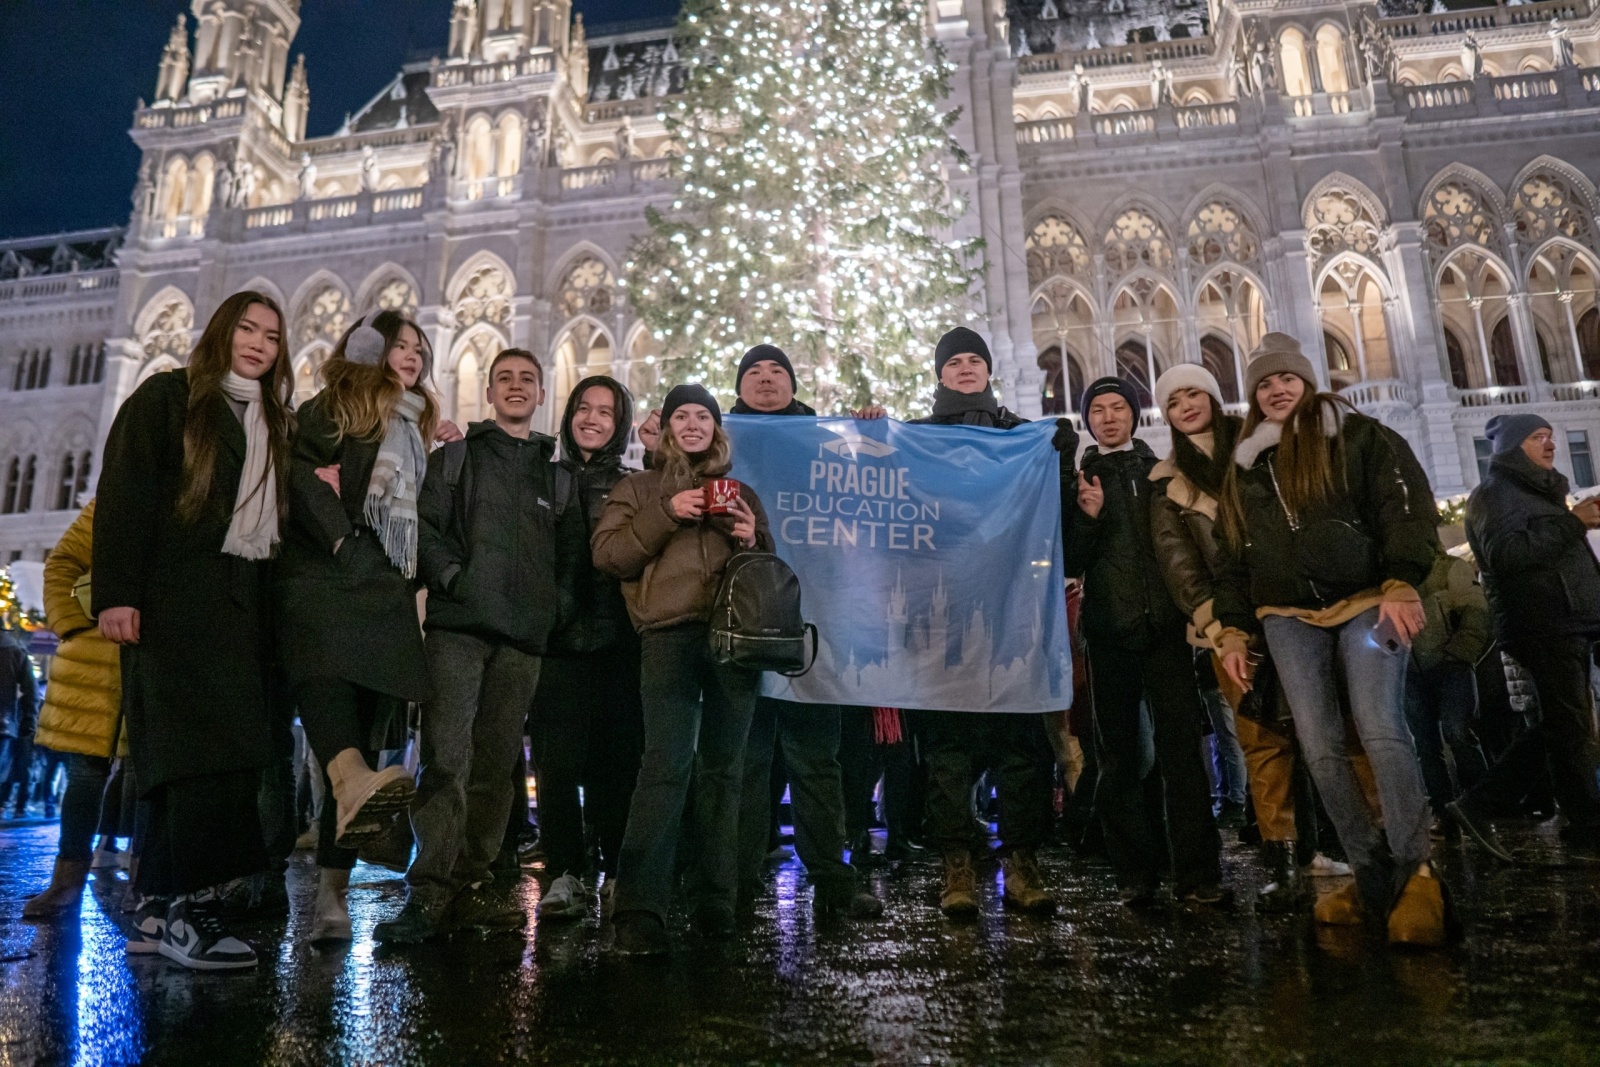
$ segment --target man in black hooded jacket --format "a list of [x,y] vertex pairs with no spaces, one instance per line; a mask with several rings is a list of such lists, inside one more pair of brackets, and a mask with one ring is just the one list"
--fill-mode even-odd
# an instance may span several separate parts
[[544,890],[537,911],[541,919],[581,918],[589,908],[582,877],[587,867],[585,821],[593,828],[600,855],[602,912],[608,915],[618,859],[643,746],[639,639],[628,616],[619,581],[593,567],[590,538],[611,491],[630,471],[622,465],[632,426],[633,400],[623,384],[605,375],[581,380],[570,394],[560,430],[560,456],[555,474],[557,611],[535,699],[531,735],[538,774],[541,833],[549,871],[558,875]]
[[[1151,903],[1169,854],[1178,898],[1193,904],[1226,906],[1232,897],[1220,884],[1220,844],[1200,751],[1203,708],[1185,632],[1185,618],[1172,601],[1154,550],[1150,508],[1154,487],[1148,476],[1158,460],[1147,445],[1133,436],[1141,404],[1132,384],[1111,376],[1092,383],[1082,396],[1081,415],[1097,442],[1083,456],[1067,546],[1067,571],[1084,579],[1082,623],[1088,650],[1098,777],[1094,804],[1124,902],[1134,907]],[[1149,710],[1161,787],[1150,791],[1140,775],[1142,705]]]
[[[759,696],[747,744],[741,796],[738,858],[743,904],[763,888],[762,871],[769,847],[772,798],[770,784],[775,755],[781,750],[789,783],[797,853],[814,887],[813,907],[817,913],[871,919],[883,913],[881,901],[860,889],[856,871],[845,859],[845,815],[840,763],[841,709],[836,705],[803,704]],[[762,343],[750,349],[741,360],[736,377],[737,400],[732,414],[775,416],[814,416],[816,411],[795,397],[796,379],[789,357],[777,346]],[[857,417],[882,417],[882,409],[862,409]]]

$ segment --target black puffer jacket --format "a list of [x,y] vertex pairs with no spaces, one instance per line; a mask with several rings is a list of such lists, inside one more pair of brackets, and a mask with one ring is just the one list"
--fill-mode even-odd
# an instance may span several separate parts
[[1335,491],[1325,504],[1292,520],[1277,490],[1276,456],[1281,427],[1265,422],[1234,450],[1246,540],[1242,554],[1225,551],[1217,589],[1216,615],[1226,626],[1247,631],[1257,630],[1256,609],[1267,606],[1319,610],[1393,580],[1418,587],[1429,574],[1438,548],[1436,508],[1427,479],[1406,441],[1374,420],[1328,402],[1324,406],[1324,428],[1331,437],[1342,428],[1344,471],[1335,470]]
[[[556,473],[555,571],[558,599],[557,624],[548,641],[550,654],[597,652],[621,642],[638,640],[627,613],[619,580],[593,567],[590,540],[613,487],[631,472],[621,466],[632,423],[633,401],[623,384],[607,376],[590,376],[579,382],[571,393],[560,429],[561,455]],[[615,396],[615,431],[610,442],[585,460],[570,428],[583,393],[595,386],[606,386]]]
[[1520,451],[1493,458],[1487,478],[1471,493],[1466,510],[1466,532],[1481,571],[1497,634],[1503,642],[1521,642],[1543,636],[1600,635],[1600,567],[1587,542],[1587,527],[1566,508],[1567,480],[1557,472],[1540,469]]
[[1095,445],[1086,450],[1080,464],[1085,480],[1098,478],[1105,497],[1099,516],[1091,518],[1073,502],[1066,546],[1067,574],[1084,578],[1083,625],[1086,636],[1112,641],[1131,649],[1147,648],[1181,633],[1184,620],[1169,593],[1156,560],[1151,521],[1151,502],[1157,490],[1148,477],[1157,459],[1147,444],[1135,438],[1131,449],[1103,453]]
[[[465,440],[437,449],[430,457],[418,505],[419,517],[418,572],[430,590],[424,627],[466,633],[506,643],[530,655],[543,654],[550,631],[556,620],[555,545],[554,438],[536,432],[527,439],[514,438],[490,421],[470,424]],[[452,464],[460,464],[454,487],[450,484]],[[452,458],[452,449],[466,452]]]

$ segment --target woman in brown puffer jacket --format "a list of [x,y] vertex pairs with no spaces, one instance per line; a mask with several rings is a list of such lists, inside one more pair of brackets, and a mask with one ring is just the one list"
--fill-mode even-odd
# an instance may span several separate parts
[[61,641],[49,667],[47,688],[34,743],[69,756],[67,788],[62,803],[58,854],[50,887],[25,902],[24,918],[51,918],[77,910],[91,865],[93,838],[99,822],[101,799],[113,756],[126,753],[125,741],[119,746],[121,685],[119,648],[102,635],[74,593],[74,584],[90,571],[94,504],[92,500],[68,529],[44,566],[44,597],[48,625]]
[[668,392],[661,411],[662,438],[653,458],[654,469],[625,477],[613,490],[591,539],[594,566],[620,580],[631,620],[641,635],[641,694],[646,744],[620,853],[615,908],[617,952],[651,956],[667,952],[665,920],[672,895],[678,837],[692,777],[695,783],[695,842],[703,889],[694,917],[702,934],[718,938],[732,936],[737,885],[736,844],[744,750],[759,684],[759,672],[715,663],[709,654],[708,623],[715,594],[729,560],[742,549],[772,550],[773,544],[760,501],[748,486],[742,486],[732,515],[706,515],[703,481],[726,476],[733,462],[716,400],[700,385],[681,385]]

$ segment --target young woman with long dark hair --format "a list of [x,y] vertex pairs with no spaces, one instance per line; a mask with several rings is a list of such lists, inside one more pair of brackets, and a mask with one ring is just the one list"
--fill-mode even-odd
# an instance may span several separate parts
[[128,941],[129,953],[158,952],[192,969],[223,969],[255,966],[256,951],[224,929],[213,887],[267,868],[257,803],[261,772],[271,756],[267,685],[271,656],[269,561],[275,552],[288,493],[292,377],[281,310],[272,299],[255,291],[229,296],[213,315],[184,369],[153,375],[121,406],[108,437],[93,526],[92,599],[101,633],[122,647],[126,731],[150,825],[133,890],[142,896]]
[[415,785],[404,767],[373,768],[382,740],[402,724],[406,702],[423,702],[431,692],[416,604],[417,502],[429,446],[439,425],[439,408],[428,388],[432,351],[415,322],[388,310],[356,324],[342,336],[321,371],[327,386],[300,410],[292,463],[292,507],[278,583],[283,659],[309,745],[324,771],[326,788],[316,853],[320,876],[312,940],[347,940],[351,937],[346,892],[359,847],[382,836],[410,803]]
[[[1334,394],[1318,392],[1314,370],[1293,338],[1275,333],[1266,335],[1248,367],[1249,416],[1229,470],[1222,508],[1226,560],[1218,587],[1216,616],[1230,632],[1219,637],[1225,671],[1241,689],[1251,685],[1246,634],[1262,631],[1277,670],[1311,774],[1354,870],[1355,884],[1319,899],[1314,914],[1322,924],[1357,924],[1365,915],[1385,924],[1391,942],[1438,946],[1446,937],[1443,891],[1429,863],[1429,809],[1414,745],[1403,713],[1407,648],[1425,621],[1417,586],[1427,577],[1437,550],[1436,511],[1426,477],[1405,441]],[[1346,732],[1345,705],[1374,772],[1382,825],[1371,813],[1352,767]]]
[[662,406],[662,432],[651,470],[630,475],[614,487],[591,540],[595,567],[620,579],[631,620],[641,635],[641,690],[645,738],[643,759],[621,848],[615,904],[615,948],[625,954],[663,954],[667,949],[665,921],[672,895],[678,840],[691,779],[696,782],[694,821],[702,895],[696,906],[696,924],[707,937],[731,936],[737,892],[737,835],[743,759],[760,673],[712,661],[707,627],[713,601],[727,563],[737,551],[754,548],[771,551],[773,543],[759,498],[743,485],[732,515],[706,515],[703,482],[726,476],[733,463],[717,400],[700,385],[680,385],[669,391]]

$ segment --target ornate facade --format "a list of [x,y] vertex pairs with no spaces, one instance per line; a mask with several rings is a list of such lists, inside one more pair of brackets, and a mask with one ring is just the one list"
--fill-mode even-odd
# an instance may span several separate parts
[[[1144,386],[1174,361],[1204,362],[1236,398],[1246,353],[1268,329],[1298,336],[1330,385],[1409,436],[1443,496],[1463,492],[1478,481],[1484,423],[1497,412],[1535,409],[1557,426],[1561,463],[1581,486],[1596,481],[1591,449],[1600,448],[1600,232],[1600,17],[1593,0],[1493,4],[1240,0],[929,0],[929,28],[955,64],[956,133],[976,165],[956,179],[969,210],[960,228],[987,241],[985,286],[975,299],[1007,404],[1029,415],[1067,411],[1084,380],[1116,372]],[[671,197],[670,149],[656,111],[681,86],[682,66],[667,28],[588,36],[566,0],[455,0],[447,55],[407,67],[330,136],[304,136],[310,89],[303,62],[290,63],[300,0],[195,0],[160,58],[153,102],[136,108],[131,135],[144,152],[127,227],[0,243],[0,560],[43,557],[92,486],[98,449],[117,406],[145,376],[181,364],[210,311],[232,290],[261,288],[285,306],[300,396],[316,391],[318,365],[347,324],[377,306],[413,311],[435,347],[437,385],[458,422],[480,417],[486,364],[502,346],[527,346],[545,359],[552,419],[581,375],[606,370],[648,394],[656,388],[653,344],[618,282],[646,205]],[[1148,411],[1142,434],[1164,449],[1166,428]]]

